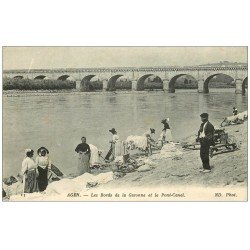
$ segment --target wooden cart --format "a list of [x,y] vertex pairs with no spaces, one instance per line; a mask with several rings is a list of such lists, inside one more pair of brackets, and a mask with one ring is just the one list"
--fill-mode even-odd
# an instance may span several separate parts
[[215,146],[211,146],[210,149],[210,157],[213,157],[214,155],[231,152],[236,150],[240,148],[239,147],[236,140],[234,136],[229,136],[227,132],[226,134],[224,129],[217,129],[219,130],[215,130],[214,138]]

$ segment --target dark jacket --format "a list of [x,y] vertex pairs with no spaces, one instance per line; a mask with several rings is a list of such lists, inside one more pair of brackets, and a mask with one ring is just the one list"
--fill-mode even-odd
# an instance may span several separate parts
[[[204,134],[205,132],[205,137],[203,138],[198,139],[200,140],[201,143],[208,143],[210,145],[214,145],[214,126],[208,121],[205,127]],[[198,132],[198,138],[199,138],[201,133],[202,133],[203,129],[203,127],[205,123],[202,123]]]
[[86,143],[82,143],[78,145],[75,150],[78,154],[80,151],[86,153],[90,154],[91,151],[89,145]]
[[168,122],[164,123],[164,126],[163,131],[166,131],[164,130],[170,129],[170,127],[168,123],[166,123]]

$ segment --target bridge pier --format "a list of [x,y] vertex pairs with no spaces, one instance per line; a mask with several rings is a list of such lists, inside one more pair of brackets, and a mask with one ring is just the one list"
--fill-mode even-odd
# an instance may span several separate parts
[[137,87],[137,80],[132,80],[132,91],[137,91],[138,90]]
[[108,80],[106,79],[104,80],[103,81],[103,91],[107,91],[108,84]]
[[242,94],[243,92],[242,93],[243,80],[241,79],[236,79],[235,82],[236,86],[235,93],[238,94]]
[[198,93],[204,93],[204,80],[203,79],[199,79],[198,82]]
[[76,90],[81,91],[81,80],[76,80]]
[[169,92],[169,80],[168,79],[164,79],[163,82],[163,88],[164,92]]

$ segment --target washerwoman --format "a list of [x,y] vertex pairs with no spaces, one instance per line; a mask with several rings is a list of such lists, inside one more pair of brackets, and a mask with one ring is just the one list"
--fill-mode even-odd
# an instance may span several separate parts
[[50,167],[51,169],[51,162],[49,158],[49,150],[44,147],[42,147],[37,150],[38,155],[36,159],[37,169],[39,174],[38,175],[38,179],[37,177],[38,183],[39,191],[42,192],[47,189],[48,183],[48,171]]
[[23,184],[24,186],[23,193],[30,193],[37,192],[39,191],[38,187],[37,176],[38,175],[36,162],[35,162],[33,158],[34,152],[32,149],[26,149],[25,152],[26,156],[23,161],[21,171],[23,175]]
[[82,143],[78,144],[75,150],[78,154],[78,174],[81,175],[87,172],[89,173],[90,171],[90,163],[91,151],[89,146],[86,142],[86,137],[82,137],[81,139]]

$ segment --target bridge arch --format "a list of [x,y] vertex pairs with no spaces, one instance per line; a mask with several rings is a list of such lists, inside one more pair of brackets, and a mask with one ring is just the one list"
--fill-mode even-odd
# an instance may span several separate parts
[[219,73],[215,73],[217,74],[213,74],[206,78],[204,82],[203,88],[203,92],[205,93],[209,93],[209,88],[208,86],[211,79],[215,77],[220,75],[222,76],[226,76],[231,78],[231,82],[233,82],[235,80],[233,76],[227,74]]
[[44,75],[39,75],[34,78],[36,80],[41,80],[46,78],[46,76]]
[[18,76],[14,76],[13,79],[21,79],[25,78],[21,75],[16,75]]
[[248,77],[247,77],[243,80],[242,87],[242,94],[245,94],[246,92],[246,88],[248,88]]
[[[147,79],[152,76],[155,76],[156,79],[156,77],[159,78],[160,82],[159,87],[161,89],[163,89],[163,82],[161,78],[162,77],[157,76],[159,75],[153,74],[147,74],[142,76],[138,79],[137,83],[137,87],[136,90],[140,91],[145,90],[145,86],[146,88],[145,83],[146,79]],[[149,84],[149,89],[153,89],[154,86],[150,86]]]
[[80,87],[81,91],[87,92],[89,91],[93,91],[94,89],[94,88],[90,81],[92,81],[90,80],[96,76],[97,75],[88,75],[82,78],[84,79],[81,80]]
[[[178,78],[179,80],[179,78],[184,76],[189,77],[195,80],[196,82],[197,80],[194,76],[187,74],[182,73],[184,74],[179,74],[171,78],[173,79],[170,79],[169,84],[169,92],[171,93],[175,93],[175,85]],[[186,79],[184,80],[184,84],[189,84],[190,82],[190,80],[185,81]],[[198,89],[198,85],[197,83],[197,87]]]
[[70,76],[71,75],[61,75],[63,76],[59,76],[57,80],[62,80],[63,81],[67,80]]
[[119,78],[123,76],[122,74],[117,74],[119,75],[115,75],[109,78],[107,85],[107,91],[115,91],[116,89],[116,88],[115,84],[118,79]]

